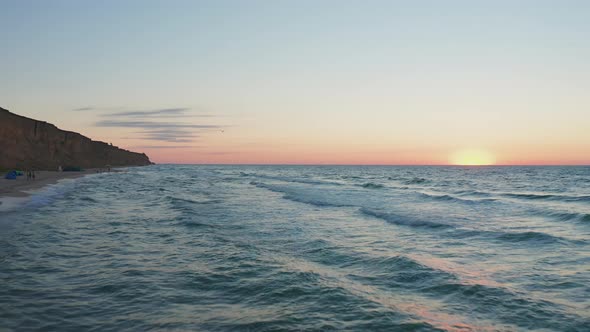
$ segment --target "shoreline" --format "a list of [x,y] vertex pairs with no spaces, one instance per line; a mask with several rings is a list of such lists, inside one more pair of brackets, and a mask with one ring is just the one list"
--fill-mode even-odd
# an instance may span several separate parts
[[2,197],[25,197],[30,195],[27,191],[37,190],[49,185],[54,184],[63,179],[71,179],[80,177],[91,174],[97,174],[96,169],[90,169],[85,171],[75,172],[41,171],[35,171],[36,179],[34,180],[27,180],[26,175],[20,176],[15,180],[0,179],[0,201]]
[[[34,180],[27,180],[26,175],[18,176],[16,180],[10,180],[4,179],[4,174],[2,174],[2,178],[0,178],[0,212],[17,204],[24,201],[33,194],[32,192],[37,191],[66,179],[75,179],[94,174],[105,173],[103,172],[98,172],[99,169],[88,169],[83,171],[77,172],[40,171],[35,171],[36,179]],[[121,172],[121,170],[112,169],[111,172]]]

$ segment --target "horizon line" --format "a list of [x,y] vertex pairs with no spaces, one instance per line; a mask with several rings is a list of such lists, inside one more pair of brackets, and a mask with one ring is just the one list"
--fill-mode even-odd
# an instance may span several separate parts
[[164,163],[155,163],[155,165],[193,165],[198,166],[207,165],[216,166],[214,165],[223,166],[377,166],[408,167],[424,167],[422,166],[431,167],[590,167],[590,164],[501,164],[479,165],[466,165],[444,164],[315,164],[311,163],[307,164],[301,163],[174,163],[166,162]]

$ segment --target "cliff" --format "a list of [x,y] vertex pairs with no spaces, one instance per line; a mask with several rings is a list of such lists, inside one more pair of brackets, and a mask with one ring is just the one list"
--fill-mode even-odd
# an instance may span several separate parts
[[25,169],[32,168],[38,170],[56,170],[60,166],[76,166],[84,168],[101,168],[107,165],[116,166],[141,166],[152,164],[146,154],[127,151],[103,142],[94,141],[78,133],[61,130],[49,123],[31,119],[14,114],[0,107],[0,169]]

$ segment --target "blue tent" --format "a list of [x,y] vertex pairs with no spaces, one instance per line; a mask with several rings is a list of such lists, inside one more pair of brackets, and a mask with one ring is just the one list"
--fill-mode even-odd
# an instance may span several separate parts
[[17,176],[17,172],[15,171],[11,171],[9,172],[5,175],[5,179],[14,180],[16,180]]

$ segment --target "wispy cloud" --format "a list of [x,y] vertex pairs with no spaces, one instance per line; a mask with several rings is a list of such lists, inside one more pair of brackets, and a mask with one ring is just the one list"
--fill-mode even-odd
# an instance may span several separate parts
[[148,130],[137,132],[142,135],[141,139],[161,141],[170,142],[191,142],[199,137],[194,131],[186,130],[180,130],[173,128],[168,129],[152,130]]
[[149,140],[165,142],[186,143],[192,142],[199,137],[198,133],[203,131],[222,128],[222,126],[216,125],[211,125],[169,122],[141,121],[123,121],[105,120],[94,123],[96,127],[124,128],[141,129],[135,133],[140,135],[137,139]]
[[119,107],[98,107],[86,106],[88,107],[83,107],[72,109],[72,111],[85,111],[110,112],[108,113],[99,115],[104,118],[122,118],[126,117],[133,118],[153,118],[176,117],[213,117],[213,115],[207,114],[195,114],[191,108],[183,107],[166,108],[142,110],[125,110],[125,108]]
[[186,128],[203,129],[220,128],[223,126],[215,125],[189,124],[185,123],[162,122],[140,121],[127,121],[105,120],[95,122],[95,126],[100,127],[109,127],[132,128],[154,129],[169,128]]
[[180,138],[174,137],[168,136],[170,137],[151,136],[147,135],[149,136],[141,137],[136,138],[138,139],[147,140],[151,140],[163,142],[178,143],[190,143],[195,141],[195,139],[189,138]]
[[[191,113],[189,108],[183,107],[178,107],[174,108],[166,108],[147,110],[123,111],[118,111],[100,115],[104,119],[93,123],[97,127],[140,129],[134,133],[138,136],[136,137],[127,137],[134,139],[148,140],[164,142],[181,143],[188,143],[193,142],[199,137],[198,133],[211,130],[224,128],[224,126],[209,124],[197,124],[189,122],[188,118],[199,117],[212,117],[211,115]],[[177,120],[177,118],[182,118],[182,120]]]
[[173,149],[192,148],[200,148],[200,146],[177,145],[143,145],[141,146],[135,146],[132,148],[139,149]]
[[102,117],[123,118],[123,117],[136,118],[152,118],[185,117],[213,117],[212,115],[206,114],[201,114],[187,113],[191,110],[188,108],[165,108],[163,109],[147,110],[133,111],[117,112],[113,113],[103,114]]
[[167,108],[165,109],[161,109],[142,111],[133,111],[121,112],[105,114],[102,116],[107,117],[138,117],[158,115],[183,115],[189,108]]

